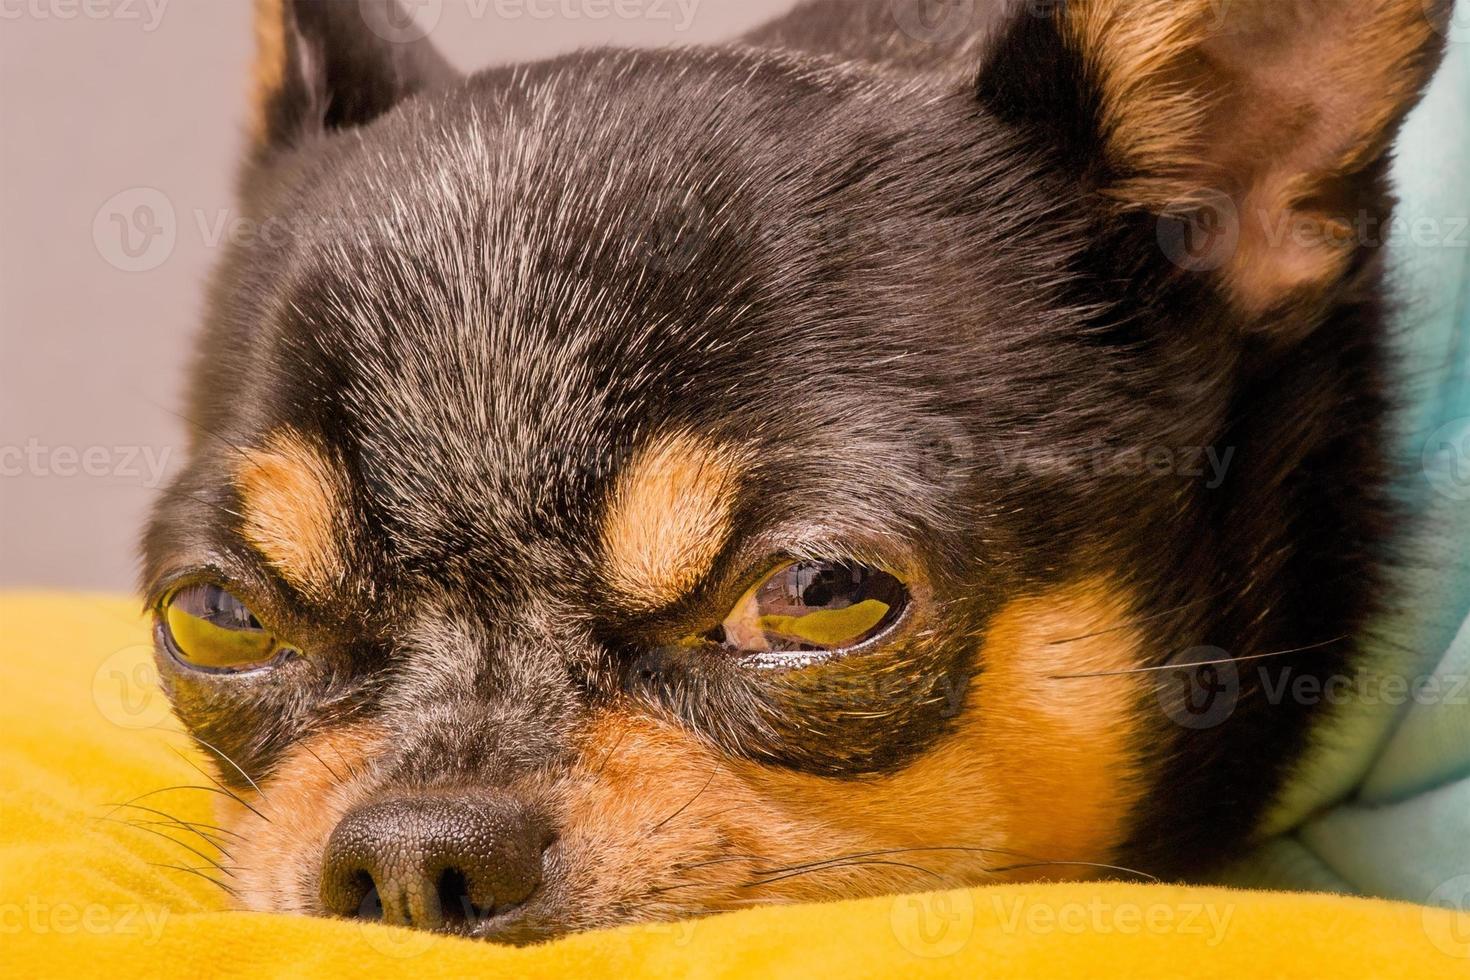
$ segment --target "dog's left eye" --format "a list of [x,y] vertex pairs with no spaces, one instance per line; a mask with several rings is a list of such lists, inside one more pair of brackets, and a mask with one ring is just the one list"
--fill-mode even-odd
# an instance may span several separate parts
[[853,647],[885,634],[900,619],[908,600],[907,590],[898,579],[883,570],[860,564],[841,562],[797,562],[779,568],[744,595],[712,636],[729,648],[745,652],[835,651]]
[[182,663],[199,670],[215,672],[237,672],[263,666],[292,651],[277,640],[239,599],[221,587],[211,584],[197,584],[179,588],[164,601],[160,623],[160,630],[167,648]]

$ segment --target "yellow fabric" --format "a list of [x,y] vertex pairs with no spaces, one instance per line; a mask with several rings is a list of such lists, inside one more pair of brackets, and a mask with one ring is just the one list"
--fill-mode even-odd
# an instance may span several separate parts
[[[195,875],[151,866],[202,867],[202,858],[124,821],[154,817],[111,806],[165,786],[206,783],[183,758],[192,755],[155,687],[147,633],[134,605],[117,599],[82,596],[0,596],[0,675],[3,679],[0,766],[3,847],[0,851],[0,972],[7,976],[90,976],[167,978],[411,974],[416,980],[468,976],[738,976],[1180,977],[1470,977],[1470,914],[1338,897],[1114,884],[1006,887],[805,907],[758,909],[689,923],[629,928],[521,951],[356,923],[224,912],[223,893]],[[179,789],[135,801],[188,820],[211,822],[209,792]]]

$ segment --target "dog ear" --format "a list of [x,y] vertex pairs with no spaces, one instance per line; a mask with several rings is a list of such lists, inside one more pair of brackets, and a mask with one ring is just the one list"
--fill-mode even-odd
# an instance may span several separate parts
[[395,0],[256,0],[257,62],[255,72],[255,120],[253,140],[257,152],[286,147],[311,134],[364,125],[420,90],[451,84],[459,77]]
[[1141,210],[1192,221],[1206,211],[1219,233],[1184,265],[1217,273],[1224,291],[1239,311],[1262,322],[1296,303],[1317,301],[1347,273],[1360,244],[1364,222],[1378,236],[1388,146],[1438,64],[1452,0],[1058,0],[1020,10],[992,48],[979,78],[978,95],[996,114],[1047,140],[1112,209]]

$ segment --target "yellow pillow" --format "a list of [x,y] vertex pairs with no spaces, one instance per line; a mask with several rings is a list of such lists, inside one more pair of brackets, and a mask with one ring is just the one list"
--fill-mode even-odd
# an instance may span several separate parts
[[201,765],[156,689],[147,630],[134,603],[85,595],[0,596],[0,670],[4,670],[0,778],[3,847],[0,851],[0,961],[7,976],[109,976],[170,977],[410,973],[417,979],[466,976],[976,976],[1279,977],[1470,977],[1470,914],[1337,897],[1121,884],[1000,887],[802,907],[764,908],[685,923],[632,927],[520,950],[366,924],[225,911],[225,894],[187,868],[205,868],[205,859],[164,837],[186,838],[150,821],[164,817],[115,804],[131,801],[188,821],[211,822],[211,792],[162,788],[207,783],[186,759]]

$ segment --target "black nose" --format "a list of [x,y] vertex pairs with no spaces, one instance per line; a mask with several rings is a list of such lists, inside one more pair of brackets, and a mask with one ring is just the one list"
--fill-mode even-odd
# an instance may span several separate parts
[[320,896],[327,912],[345,917],[380,918],[392,924],[447,931],[468,931],[481,922],[517,907],[531,895],[541,880],[543,852],[551,837],[544,824],[521,802],[505,797],[424,797],[395,799],[365,805],[349,812],[333,831],[324,854]]

